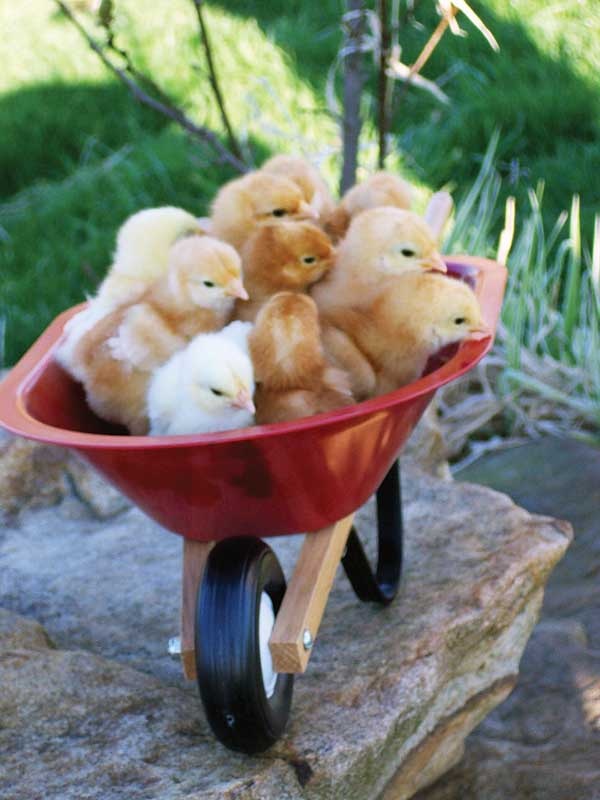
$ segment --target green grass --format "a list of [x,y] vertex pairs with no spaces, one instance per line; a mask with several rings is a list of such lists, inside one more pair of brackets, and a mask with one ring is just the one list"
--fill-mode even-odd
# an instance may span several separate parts
[[[0,0],[0,63],[0,305],[0,314],[5,320],[5,363],[13,363],[54,315],[93,289],[109,261],[116,229],[126,215],[144,205],[175,203],[202,214],[217,186],[230,175],[166,121],[135,103],[103,67],[49,0],[16,4]],[[542,0],[474,0],[473,5],[495,33],[503,49],[496,56],[466,20],[467,39],[447,35],[425,70],[426,77],[446,76],[445,90],[452,99],[451,107],[441,107],[424,93],[411,92],[396,111],[391,161],[419,184],[435,188],[449,184],[457,198],[467,198],[494,130],[501,128],[495,160],[503,181],[486,185],[490,236],[497,236],[503,199],[509,191],[517,195],[522,209],[527,207],[529,187],[545,179],[542,215],[547,228],[579,193],[583,238],[589,240],[595,210],[600,204],[600,184],[592,179],[600,170],[600,55],[595,44],[600,34],[600,14],[595,0],[555,3],[550,7]],[[338,49],[341,0],[309,4],[294,0],[229,1],[208,3],[207,12],[217,60],[226,88],[226,100],[236,127],[257,162],[270,152],[294,150],[316,157],[334,187],[339,171],[339,133],[323,102],[327,71]],[[127,44],[137,64],[153,72],[161,84],[180,101],[195,118],[218,129],[220,123],[207,90],[193,9],[187,0],[158,0],[149,7],[131,0],[116,0],[118,41]],[[403,59],[412,61],[427,33],[410,25],[402,31]],[[565,288],[573,314],[578,283],[585,289],[586,260],[580,273],[573,265]],[[375,157],[371,124],[366,124],[367,138],[360,159],[370,169]],[[480,228],[468,242],[470,252],[489,250],[489,239]],[[422,0],[418,8],[431,23],[435,18],[432,0]]]
[[[515,237],[507,264],[509,277],[502,312],[502,318],[492,355],[459,385],[449,387],[442,401],[442,420],[454,442],[451,448],[461,455],[465,437],[476,429],[485,449],[499,434],[502,439],[549,432],[572,433],[579,431],[596,436],[600,422],[600,361],[596,358],[600,345],[600,215],[597,219],[595,236],[588,238],[582,234],[579,199],[574,195],[568,213],[561,214],[552,225],[547,224],[542,213],[545,196],[544,186],[540,184],[518,211]],[[501,180],[494,166],[496,140],[492,142],[478,176],[459,211],[445,248],[450,252],[480,252],[495,257],[493,221],[501,212],[500,196]]]

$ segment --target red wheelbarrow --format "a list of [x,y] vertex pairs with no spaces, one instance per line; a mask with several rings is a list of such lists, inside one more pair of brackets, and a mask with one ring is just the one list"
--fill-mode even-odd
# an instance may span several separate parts
[[[129,435],[94,416],[86,404],[82,388],[56,364],[52,356],[67,321],[81,306],[60,314],[0,385],[0,424],[16,434],[77,451],[149,515],[167,529],[184,537],[180,651],[185,676],[197,680],[207,716],[216,737],[230,748],[252,754],[266,749],[281,735],[289,715],[294,675],[305,671],[333,580],[340,559],[359,599],[389,604],[397,591],[402,565],[402,518],[398,454],[437,389],[472,368],[492,346],[492,336],[480,341],[467,341],[431,367],[422,378],[392,393],[326,414],[295,421],[214,434],[154,438]],[[504,266],[482,259],[463,256],[447,259],[448,275],[469,282],[477,292],[489,330],[495,331],[507,277]],[[375,491],[377,500],[378,554],[376,570],[372,571],[353,526],[353,514]],[[288,588],[273,551],[261,538],[308,531]]]

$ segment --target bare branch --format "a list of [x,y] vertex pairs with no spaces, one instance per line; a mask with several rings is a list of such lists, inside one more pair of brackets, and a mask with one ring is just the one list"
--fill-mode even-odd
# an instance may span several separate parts
[[[402,101],[406,95],[409,87],[426,63],[439,43],[448,27],[458,12],[457,8],[450,4],[448,11],[444,13],[440,21],[423,48],[421,52],[413,64],[402,77],[404,81],[403,90],[399,93],[398,102]],[[393,67],[396,74],[402,76],[401,64],[396,64]]]
[[192,120],[179,108],[171,102],[167,101],[165,93],[160,90],[161,100],[155,98],[144,89],[128,74],[126,69],[120,68],[109,59],[102,47],[87,31],[81,24],[67,4],[61,0],[53,0],[72,23],[109,70],[123,83],[135,99],[176,122],[181,127],[197,139],[207,144],[220,156],[221,160],[227,163],[239,172],[245,172],[249,169],[246,164],[223,145],[215,133],[204,126],[197,124]]
[[455,6],[451,5],[447,13],[442,16],[438,25],[426,43],[418,57],[410,69],[410,77],[415,74],[420,73],[423,68],[442,38],[451,21],[459,11]]
[[220,87],[212,54],[212,50],[208,33],[202,10],[203,0],[192,0],[197,15],[201,38],[207,61],[209,73],[209,81],[218,106],[222,122],[227,132],[230,149],[237,158],[243,160],[242,151],[232,126],[226,110],[223,96]]

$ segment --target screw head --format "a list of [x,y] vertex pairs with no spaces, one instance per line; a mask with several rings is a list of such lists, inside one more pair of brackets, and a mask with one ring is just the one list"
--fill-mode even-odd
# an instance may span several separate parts
[[303,633],[303,643],[304,649],[308,651],[313,647],[314,641],[311,633],[309,629],[305,629]]

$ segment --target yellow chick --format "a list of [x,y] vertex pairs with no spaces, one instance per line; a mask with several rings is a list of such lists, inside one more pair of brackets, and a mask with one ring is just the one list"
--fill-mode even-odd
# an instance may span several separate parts
[[321,311],[337,306],[351,306],[362,298],[364,293],[381,282],[384,278],[412,271],[446,271],[446,267],[437,249],[436,242],[428,226],[421,217],[412,212],[390,207],[380,207],[360,213],[353,221],[346,236],[339,246],[335,266],[327,276],[310,291]]
[[182,350],[176,353],[154,373],[148,386],[147,407],[151,435],[173,435],[214,432],[246,427],[253,425],[255,408],[253,403],[254,383],[252,364],[248,354],[247,338],[252,324],[236,321],[217,332],[199,334]]
[[287,155],[277,155],[265,162],[261,167],[261,171],[286,177],[293,181],[301,189],[304,199],[317,213],[320,220],[328,219],[333,213],[335,209],[335,203],[324,180],[316,168],[309,162],[303,158]]
[[194,236],[180,240],[171,248],[167,272],[138,297],[102,317],[79,340],[73,350],[69,370],[74,377],[83,383],[88,403],[94,412],[104,419],[127,426],[132,434],[145,434],[148,428],[146,413],[146,392],[151,373],[198,333],[220,329],[230,318],[236,298],[246,296],[241,280],[241,261],[232,246],[209,237]]
[[239,250],[255,229],[262,223],[284,218],[299,219],[315,219],[318,215],[305,200],[299,187],[291,180],[285,177],[258,171],[233,180],[224,185],[217,194],[212,205],[211,224],[213,235],[229,243]]
[[307,221],[283,221],[262,224],[248,239],[241,251],[245,286],[250,298],[249,302],[236,302],[235,317],[253,322],[260,308],[268,298],[280,291],[304,292],[332,267],[335,252],[327,235],[318,227]]
[[382,206],[390,206],[402,209],[410,209],[413,201],[413,190],[409,183],[390,173],[381,171],[375,173],[361,183],[356,185],[347,191],[342,198],[338,207],[334,209],[325,221],[325,229],[335,242],[344,237],[352,220],[363,211]]
[[128,218],[118,231],[113,262],[94,299],[95,306],[110,309],[138,294],[166,272],[170,248],[178,239],[192,235],[201,235],[204,231],[199,220],[181,208],[167,206],[141,210]]
[[410,272],[397,277],[389,278],[360,303],[351,308],[338,308],[324,315],[322,322],[325,351],[335,364],[350,373],[352,390],[358,401],[385,393],[407,384],[421,376],[430,357],[446,346],[470,338],[480,338],[490,334],[482,319],[481,310],[475,294],[465,283],[436,272]]
[[288,292],[280,292],[267,301],[259,313],[248,341],[257,385],[255,396],[257,423],[262,424],[292,420],[331,410],[354,402],[346,375],[327,361],[321,343],[318,313],[314,302],[309,296]]

